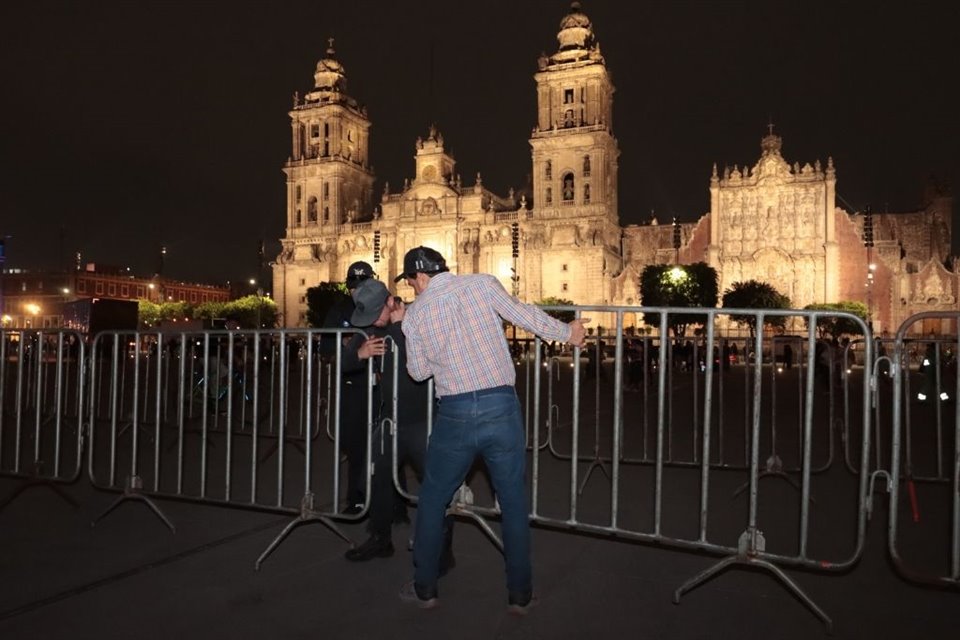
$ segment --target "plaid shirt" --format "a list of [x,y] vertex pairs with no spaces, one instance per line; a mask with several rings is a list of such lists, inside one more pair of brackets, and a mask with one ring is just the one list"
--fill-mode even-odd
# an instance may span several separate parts
[[437,397],[515,384],[515,370],[503,329],[502,318],[544,338],[567,342],[572,328],[532,305],[523,304],[511,297],[495,277],[487,274],[463,275],[441,273],[431,278],[429,286],[408,308],[402,326],[407,342],[408,357],[407,368],[411,377],[420,381],[434,375]]

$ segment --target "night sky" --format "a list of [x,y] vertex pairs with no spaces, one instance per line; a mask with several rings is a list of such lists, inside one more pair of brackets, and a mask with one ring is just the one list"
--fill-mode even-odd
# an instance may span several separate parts
[[[367,106],[372,122],[370,155],[377,174],[376,195],[387,179],[395,192],[413,172],[414,141],[435,121],[466,185],[481,170],[485,184],[501,194],[523,185],[530,170],[529,136],[535,121],[535,73],[538,54],[557,51],[556,31],[570,4],[559,0],[495,2],[200,2],[6,2],[0,10],[2,187],[0,191],[0,235],[9,235],[7,266],[35,269],[69,267],[78,249],[84,261],[118,265],[146,277],[156,272],[160,245],[169,248],[163,275],[205,282],[243,281],[256,274],[258,241],[265,240],[269,260],[277,254],[285,216],[283,164],[291,151],[288,113],[294,90],[302,96],[313,87],[313,71],[331,36],[347,72],[349,93]],[[623,224],[644,222],[653,209],[661,220],[693,220],[707,212],[711,166],[755,164],[768,121],[784,139],[783,154],[789,164],[834,158],[838,177],[838,204],[848,210],[917,211],[927,179],[933,173],[956,189],[960,184],[960,129],[954,95],[960,75],[960,9],[956,3],[809,2],[692,0],[637,2],[587,0],[583,4],[615,82],[614,133],[620,144],[620,219]]]

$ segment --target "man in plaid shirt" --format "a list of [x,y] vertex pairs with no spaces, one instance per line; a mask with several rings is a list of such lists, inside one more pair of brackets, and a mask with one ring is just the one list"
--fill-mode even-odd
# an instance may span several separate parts
[[490,474],[501,510],[509,612],[522,615],[534,604],[530,555],[529,511],[524,478],[526,458],[525,437],[519,401],[514,388],[515,372],[501,318],[544,338],[583,346],[585,318],[565,324],[532,305],[524,304],[509,296],[497,279],[488,274],[451,275],[442,256],[437,251],[423,246],[408,251],[404,258],[404,271],[395,281],[406,280],[418,297],[406,311],[402,328],[407,339],[409,375],[417,381],[434,376],[438,408],[427,451],[424,480],[420,490],[414,544],[415,579],[401,589],[400,598],[424,608],[436,607],[439,566],[443,543],[443,525],[446,508],[478,455],[482,456]]

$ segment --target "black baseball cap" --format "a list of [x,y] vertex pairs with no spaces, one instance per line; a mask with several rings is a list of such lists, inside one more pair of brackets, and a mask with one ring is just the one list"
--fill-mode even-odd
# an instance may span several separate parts
[[346,279],[346,284],[348,288],[354,288],[361,282],[370,278],[376,275],[371,265],[364,261],[358,261],[353,263],[348,267]]
[[415,277],[417,273],[425,273],[429,275],[433,275],[437,273],[445,272],[449,270],[443,257],[440,253],[433,249],[424,246],[420,246],[408,251],[404,257],[404,271],[393,280],[397,282],[406,278],[411,278]]

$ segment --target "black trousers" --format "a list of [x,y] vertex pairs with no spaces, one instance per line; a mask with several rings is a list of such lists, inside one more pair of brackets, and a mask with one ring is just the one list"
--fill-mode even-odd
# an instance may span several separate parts
[[[341,386],[340,427],[341,451],[347,456],[347,487],[345,497],[348,506],[363,503],[366,484],[365,462],[367,435],[367,417],[366,386],[362,382],[349,384],[345,381]],[[379,411],[379,393],[375,387],[373,409],[375,417]]]
[[[391,537],[394,516],[403,506],[403,499],[397,492],[393,483],[392,467],[393,448],[391,434],[379,424],[373,435],[373,445],[374,474],[371,480],[372,491],[368,527],[371,534],[380,537]],[[403,422],[397,431],[397,450],[398,468],[404,464],[409,464],[414,470],[418,481],[422,481],[427,444],[427,426],[425,422],[413,423]],[[453,516],[447,516],[444,527],[445,531],[445,545],[448,549],[452,543]],[[401,486],[405,486],[400,475]]]

